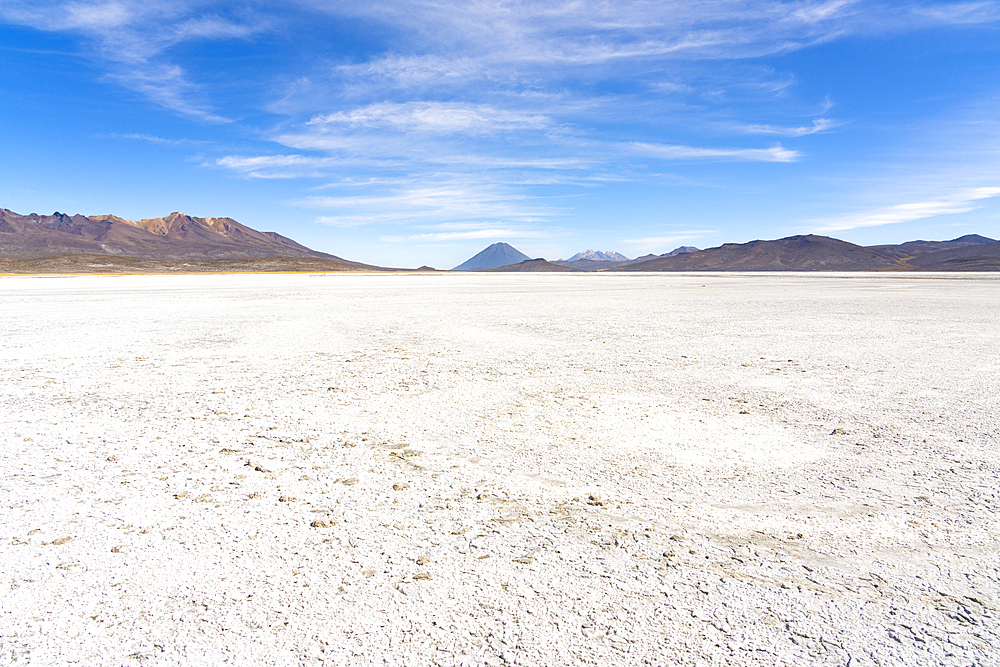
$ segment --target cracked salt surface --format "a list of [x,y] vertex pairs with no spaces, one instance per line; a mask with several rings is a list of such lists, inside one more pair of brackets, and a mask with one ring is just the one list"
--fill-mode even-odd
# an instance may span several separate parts
[[987,665],[999,663],[997,445],[1000,438],[1000,279],[995,275],[906,276],[865,274],[641,276],[504,275],[152,276],[0,279],[0,503],[0,664],[476,665],[481,664]]

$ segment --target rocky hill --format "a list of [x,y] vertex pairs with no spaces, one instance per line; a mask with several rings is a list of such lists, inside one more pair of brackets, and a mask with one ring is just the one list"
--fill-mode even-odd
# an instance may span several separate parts
[[230,218],[200,218],[176,212],[164,217],[132,221],[112,215],[87,216],[66,214],[57,212],[51,215],[21,215],[6,209],[0,209],[0,256],[9,259],[32,259],[83,254],[170,260],[194,260],[268,258],[318,258],[358,266],[365,266],[329,254],[313,250],[277,233],[257,231]]

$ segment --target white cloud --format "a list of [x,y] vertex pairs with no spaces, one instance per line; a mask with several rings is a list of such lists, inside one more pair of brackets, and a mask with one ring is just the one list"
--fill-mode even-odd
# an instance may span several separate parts
[[200,140],[184,138],[177,139],[169,138],[143,133],[112,133],[110,134],[96,134],[95,137],[102,138],[110,138],[144,142],[155,145],[177,147],[203,147],[210,146],[212,142],[204,140]]
[[319,195],[309,196],[294,202],[299,206],[330,211],[324,218],[325,224],[358,226],[362,221],[366,224],[378,223],[390,225],[435,223],[438,231],[456,232],[469,230],[463,227],[441,227],[441,225],[467,225],[469,220],[478,220],[480,224],[531,224],[564,216],[566,211],[552,204],[550,200],[525,194],[514,188],[487,179],[464,175],[444,174],[399,179],[395,182],[373,187],[359,186],[360,193],[327,196]]
[[[646,0],[546,0],[522,3],[439,0],[373,0],[364,3],[306,0],[270,6],[256,2],[235,6],[220,0],[6,0],[0,4],[0,20],[82,37],[81,45],[103,66],[110,78],[179,113],[212,122],[222,122],[204,87],[166,53],[171,47],[187,41],[245,39],[270,30],[293,32],[305,23],[326,20],[349,23],[361,19],[386,29],[393,35],[393,50],[373,54],[362,62],[332,65],[335,80],[347,84],[344,94],[371,92],[380,86],[406,91],[463,86],[478,80],[497,90],[539,90],[558,83],[571,71],[592,72],[595,66],[621,68],[621,72],[662,71],[662,62],[701,59],[727,61],[792,51],[847,35],[892,32],[938,24],[992,24],[1000,18],[996,2],[929,2],[874,5],[844,0],[709,0],[693,3]],[[431,120],[475,129],[490,120],[463,120],[461,113]]]
[[762,124],[754,124],[738,126],[741,131],[751,134],[766,134],[793,137],[799,137],[823,132],[832,128],[837,127],[840,123],[827,118],[819,118],[814,119],[811,126],[786,127]]
[[766,149],[750,148],[710,148],[679,145],[634,142],[630,145],[638,152],[669,160],[710,159],[726,159],[740,161],[793,162],[802,155],[797,151],[783,148],[779,145]]
[[264,29],[266,21],[259,19],[244,23],[229,20],[207,10],[214,3],[191,0],[164,0],[157,2],[134,0],[47,2],[24,0],[11,0],[0,5],[0,20],[51,32],[61,32],[80,36],[82,52],[102,65],[107,78],[144,95],[153,102],[183,115],[212,123],[230,122],[214,111],[202,87],[191,81],[183,67],[167,60],[165,53],[169,48],[185,41],[245,38]]
[[348,229],[355,228],[382,221],[378,216],[318,216],[315,222],[328,226],[339,228]]
[[439,134],[489,134],[506,130],[543,129],[551,123],[542,115],[499,109],[489,105],[475,105],[463,103],[423,102],[403,103],[380,103],[314,117],[305,125],[322,128],[333,127],[342,128],[391,129],[406,132],[425,132]]
[[121,2],[108,2],[88,3],[73,2],[63,5],[64,17],[62,24],[65,28],[105,29],[119,27],[128,23],[134,18],[134,11]]
[[110,135],[116,138],[144,141],[151,143],[170,145],[177,145],[183,143],[187,143],[186,140],[175,140],[163,138],[158,136],[139,133],[130,133],[128,134],[116,134]]
[[689,93],[694,92],[695,89],[690,85],[674,81],[663,81],[652,84],[652,89],[667,93]]
[[489,239],[534,239],[551,237],[551,233],[542,230],[522,229],[507,227],[485,227],[480,229],[450,232],[433,232],[404,235],[387,235],[379,237],[381,241],[392,243],[429,242]]
[[156,64],[143,61],[131,61],[113,69],[107,76],[124,86],[144,95],[153,102],[178,113],[210,123],[227,123],[232,121],[212,111],[208,103],[199,101],[200,88],[188,81],[183,70],[179,66],[168,64]]
[[793,16],[806,23],[817,23],[834,17],[843,13],[842,10],[853,5],[857,4],[855,0],[833,0],[829,1],[808,5],[794,11]]
[[956,24],[979,24],[1000,22],[1000,6],[995,2],[959,2],[943,4],[938,4],[915,8],[915,12],[923,15],[937,22]]
[[483,57],[470,57],[459,55],[442,55],[432,54],[401,56],[393,54],[374,58],[365,62],[347,65],[340,65],[334,68],[334,73],[355,85],[362,82],[364,86],[379,85],[397,86],[408,89],[416,89],[429,86],[438,87],[454,83],[465,84],[468,80],[488,78],[496,73],[495,68],[489,66]]
[[816,222],[820,225],[816,230],[822,232],[831,232],[909,222],[947,214],[965,213],[979,208],[974,202],[1000,196],[1000,187],[979,187],[963,190],[950,196],[933,200],[901,204],[868,212],[864,212]]
[[330,157],[313,157],[298,155],[280,155],[242,156],[230,155],[215,159],[210,165],[227,168],[253,178],[288,178],[306,176],[318,176],[328,169],[345,164],[343,160]]

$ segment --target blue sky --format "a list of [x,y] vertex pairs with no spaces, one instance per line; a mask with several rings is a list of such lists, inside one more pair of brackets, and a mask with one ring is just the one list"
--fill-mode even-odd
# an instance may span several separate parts
[[319,250],[374,264],[450,268],[494,241],[507,241],[533,257],[564,258],[587,248],[619,251],[631,257],[685,245],[705,246],[816,232],[863,244],[951,238],[973,232],[1000,239],[1000,2],[700,1],[493,1],[409,0],[262,2],[44,2],[0,0],[0,206],[19,212],[111,213],[133,219],[162,216],[176,209],[197,216],[230,216],[257,229],[277,231]]

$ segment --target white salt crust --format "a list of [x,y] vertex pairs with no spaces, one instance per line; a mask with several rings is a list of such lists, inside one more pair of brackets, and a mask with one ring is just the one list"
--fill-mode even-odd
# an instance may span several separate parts
[[1000,434],[1000,275],[853,274],[685,275],[271,275],[0,278],[0,665],[570,665],[1000,665],[998,593],[998,446]]

